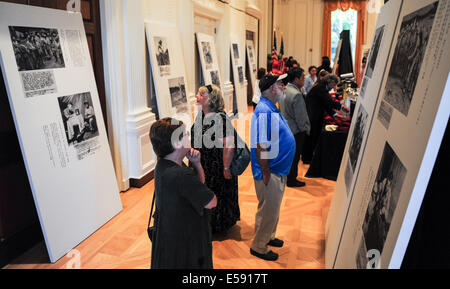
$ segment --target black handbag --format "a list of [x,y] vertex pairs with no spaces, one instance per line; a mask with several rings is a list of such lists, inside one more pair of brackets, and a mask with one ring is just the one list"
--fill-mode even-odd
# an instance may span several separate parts
[[[235,141],[235,150],[234,154],[233,159],[230,166],[230,173],[235,176],[239,176],[242,175],[247,168],[250,162],[251,158],[250,151],[247,145],[238,134],[236,130],[233,126],[234,131]],[[226,114],[224,115],[228,118]]]
[[151,209],[149,219],[148,226],[147,230],[150,241],[153,242],[154,237],[156,233],[156,229],[155,225],[151,226],[150,227],[152,215],[153,214],[153,210],[155,202],[155,198],[156,192],[154,192]]

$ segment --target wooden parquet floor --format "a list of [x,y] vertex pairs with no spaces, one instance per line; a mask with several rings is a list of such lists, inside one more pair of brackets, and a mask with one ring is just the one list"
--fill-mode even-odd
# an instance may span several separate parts
[[[255,215],[257,208],[257,200],[250,166],[245,173],[239,178],[239,203],[241,211],[241,220],[225,234],[214,236],[213,243],[213,255],[214,269],[320,269],[324,268],[325,225],[335,186],[335,182],[323,179],[310,179],[300,178],[307,183],[306,187],[298,189],[286,188],[281,208],[277,237],[285,241],[285,246],[279,249],[274,247],[273,251],[279,253],[280,257],[276,262],[268,262],[252,256],[249,252],[254,232]],[[153,180],[141,189],[131,189],[121,195],[124,210],[104,226],[75,248],[80,252],[80,264],[82,269],[146,269],[150,267],[151,247],[146,230],[154,186]],[[42,242],[4,268],[13,269],[61,269],[66,268],[73,263],[73,259],[66,256],[54,264],[49,264],[45,246]],[[298,173],[302,176],[307,173],[308,166],[300,164]]]

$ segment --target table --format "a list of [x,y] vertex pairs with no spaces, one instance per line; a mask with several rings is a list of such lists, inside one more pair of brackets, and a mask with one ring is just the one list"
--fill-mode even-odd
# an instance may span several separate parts
[[341,131],[329,132],[323,129],[322,131],[312,159],[310,167],[305,177],[310,178],[323,178],[336,181],[337,179],[341,164],[344,151],[348,136],[348,131]]

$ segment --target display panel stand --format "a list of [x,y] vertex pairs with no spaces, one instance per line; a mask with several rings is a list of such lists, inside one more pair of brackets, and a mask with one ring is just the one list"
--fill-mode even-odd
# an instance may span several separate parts
[[45,241],[51,262],[55,262],[110,220],[122,210],[121,202],[99,99],[85,32],[81,14],[36,7],[4,3],[0,4],[0,40],[1,66],[29,180]]
[[[450,113],[450,86],[448,79],[450,64],[446,59],[450,59],[450,46],[448,33],[450,8],[450,1],[421,0],[417,1],[389,1],[383,8],[378,21],[374,42],[365,75],[357,111],[357,121],[353,123],[347,147],[348,154],[344,157],[326,228],[326,268],[399,268],[401,264],[431,173]],[[368,116],[361,112],[362,107]],[[362,122],[370,125],[357,125]]]

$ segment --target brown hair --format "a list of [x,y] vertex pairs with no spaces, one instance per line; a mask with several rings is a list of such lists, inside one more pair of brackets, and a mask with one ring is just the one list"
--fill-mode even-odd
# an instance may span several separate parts
[[[170,154],[174,152],[175,150],[172,143],[172,136],[175,131],[184,125],[182,121],[179,121],[175,119],[169,118],[165,118],[160,120],[153,124],[150,130],[150,138],[154,151],[159,158],[163,158]],[[181,133],[180,140],[181,140],[183,136]]]

